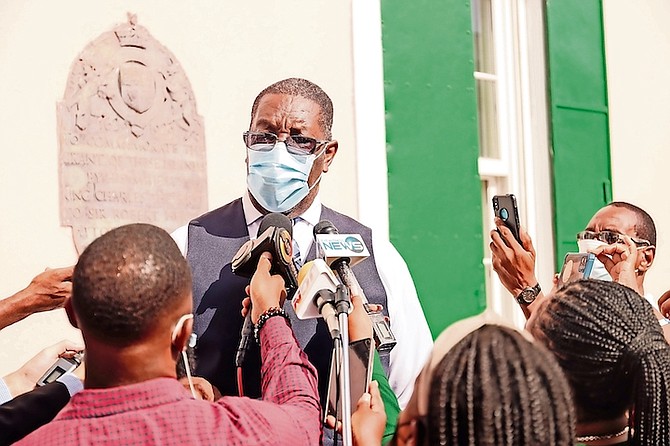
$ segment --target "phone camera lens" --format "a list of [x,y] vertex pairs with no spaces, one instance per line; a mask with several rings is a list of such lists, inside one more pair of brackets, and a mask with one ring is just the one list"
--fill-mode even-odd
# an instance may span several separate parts
[[502,208],[500,211],[499,215],[500,217],[503,221],[507,221],[507,220],[509,216],[508,212],[506,208]]

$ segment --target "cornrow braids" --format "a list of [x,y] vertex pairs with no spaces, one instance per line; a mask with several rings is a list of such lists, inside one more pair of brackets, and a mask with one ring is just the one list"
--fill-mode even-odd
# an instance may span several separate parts
[[541,311],[532,327],[533,334],[554,352],[572,387],[576,405],[580,412],[580,422],[613,420],[633,408],[634,414],[629,443],[636,445],[670,446],[670,401],[667,396],[670,389],[670,349],[649,303],[632,290],[617,283],[592,280],[584,280],[567,285],[556,293]]
[[532,344],[519,333],[509,328],[495,325],[486,325],[468,335],[453,347],[437,366],[433,375],[425,438],[425,444],[436,445],[572,445],[574,441],[574,429],[575,419],[569,385],[554,357],[541,346]]

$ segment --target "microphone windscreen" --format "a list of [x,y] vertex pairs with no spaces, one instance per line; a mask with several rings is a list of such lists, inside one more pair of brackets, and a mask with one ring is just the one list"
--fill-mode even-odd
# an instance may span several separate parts
[[338,230],[333,223],[327,220],[322,220],[314,226],[313,231],[314,237],[318,234],[338,234]]
[[314,263],[314,261],[308,261],[303,265],[298,273],[297,282],[298,280],[298,285],[302,284],[302,283],[312,267],[313,267]]
[[279,213],[269,213],[261,220],[258,232],[259,236],[261,234],[270,227],[274,227],[283,228],[288,231],[289,234],[292,238],[292,222],[288,217],[283,214]]

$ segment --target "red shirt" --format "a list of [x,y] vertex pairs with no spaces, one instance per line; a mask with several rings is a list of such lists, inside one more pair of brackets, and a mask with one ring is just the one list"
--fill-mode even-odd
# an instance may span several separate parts
[[76,444],[115,445],[287,445],[292,446],[320,444],[321,430],[319,399],[315,370],[298,346],[291,330],[282,317],[271,317],[260,331],[262,367],[261,371],[263,395],[262,400],[234,397],[223,397],[215,403],[194,400],[177,380],[170,378],[159,378],[131,385],[104,389],[86,389],[76,394],[54,420],[20,441],[19,445],[59,446]]

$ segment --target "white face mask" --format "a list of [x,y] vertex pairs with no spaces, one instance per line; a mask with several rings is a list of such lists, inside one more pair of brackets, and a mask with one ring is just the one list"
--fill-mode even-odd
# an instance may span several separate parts
[[[594,261],[592,269],[589,278],[600,280],[608,281],[612,281],[612,277],[608,272],[603,263],[596,258]],[[590,239],[577,240],[580,253],[585,253],[590,252],[598,247],[608,245],[600,240]]]

